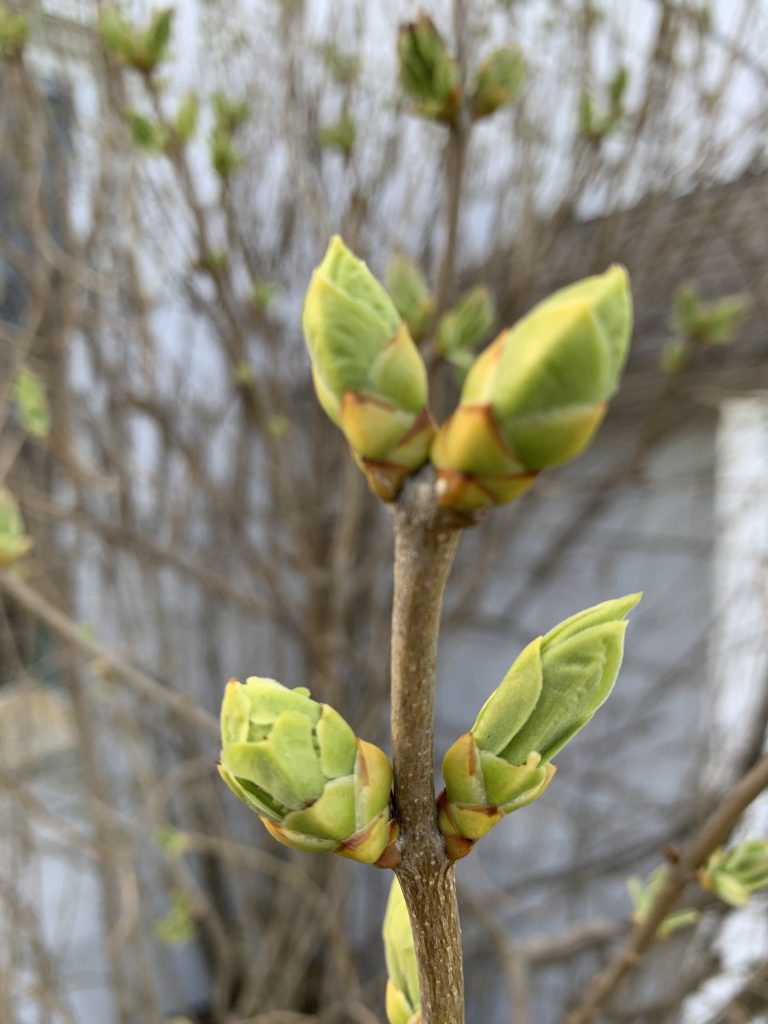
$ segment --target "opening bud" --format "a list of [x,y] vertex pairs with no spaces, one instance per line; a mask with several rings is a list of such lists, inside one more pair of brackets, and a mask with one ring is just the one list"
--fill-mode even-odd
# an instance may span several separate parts
[[418,968],[409,916],[399,881],[394,877],[390,891],[382,931],[388,976],[386,995],[386,1011],[389,1024],[420,1024],[420,993],[418,977]]
[[373,490],[387,502],[395,499],[405,478],[425,463],[436,428],[427,407],[427,378],[424,363],[392,300],[367,267],[335,235],[319,267],[314,272],[304,302],[303,327],[311,361],[316,394],[324,410],[345,435],[357,462],[366,474]]
[[416,20],[401,26],[398,38],[398,50],[401,84],[408,97],[412,100],[414,112],[428,118],[452,122],[458,114],[460,99],[459,74],[455,59],[450,55],[438,30],[427,14],[421,13]]
[[467,376],[457,411],[440,427],[430,455],[438,471],[441,505],[461,510],[511,501],[525,491],[541,470],[565,463],[586,449],[605,414],[607,401],[616,389],[626,359],[631,332],[632,312],[627,273],[616,265],[600,276],[590,277],[553,294],[510,329],[506,330],[476,359]]
[[607,601],[572,616],[541,637],[532,641],[515,661],[500,684],[482,708],[470,732],[460,737],[447,752],[442,765],[446,786],[438,801],[439,821],[450,856],[456,859],[469,853],[473,845],[505,815],[534,801],[546,790],[556,770],[550,759],[590,721],[598,707],[608,698],[617,677],[623,655],[626,615],[638,604],[641,594],[635,594]]
[[227,685],[221,711],[222,750],[219,771],[232,792],[257,813],[272,836],[288,847],[314,852],[331,851],[361,862],[393,866],[398,857],[394,842],[398,831],[390,816],[391,764],[383,750],[358,738],[343,718],[331,706],[313,701],[305,688],[289,689],[272,679],[249,677],[244,685],[233,679]]

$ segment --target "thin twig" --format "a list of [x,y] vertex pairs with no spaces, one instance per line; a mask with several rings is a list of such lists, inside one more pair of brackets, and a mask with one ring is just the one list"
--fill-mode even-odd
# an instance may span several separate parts
[[0,570],[0,588],[30,613],[48,626],[55,634],[81,651],[90,658],[101,661],[139,696],[161,706],[218,738],[219,728],[216,718],[189,697],[175,692],[137,668],[121,656],[110,651],[88,637],[81,629],[78,624],[15,574],[7,570]]
[[677,861],[669,867],[665,883],[642,922],[636,926],[625,946],[605,970],[595,976],[578,1008],[567,1017],[567,1024],[592,1024],[608,1001],[617,991],[627,975],[656,940],[659,927],[676,904],[685,887],[694,877],[697,870],[714,850],[725,841],[745,810],[768,786],[768,755],[738,782],[725,799],[706,820]]
[[460,524],[441,512],[436,504],[434,471],[425,470],[407,484],[393,511],[395,527],[395,566],[392,626],[392,731],[395,801],[401,829],[399,843],[401,862],[397,870],[412,924],[419,969],[422,1024],[464,1024],[461,942],[454,871],[437,824],[433,768],[433,730],[437,642],[444,589],[458,542]]

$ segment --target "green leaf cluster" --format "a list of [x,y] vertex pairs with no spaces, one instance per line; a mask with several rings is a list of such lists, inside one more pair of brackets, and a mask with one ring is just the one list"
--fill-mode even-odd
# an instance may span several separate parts
[[418,342],[423,336],[431,320],[434,310],[434,299],[428,287],[423,274],[416,264],[400,253],[394,253],[388,265],[385,281],[387,289],[398,312],[407,325],[414,341]]
[[479,285],[465,293],[455,307],[441,317],[436,334],[435,346],[438,353],[460,371],[464,373],[468,370],[474,360],[474,351],[488,336],[496,320],[496,310],[493,296],[486,287]]
[[745,906],[753,893],[768,887],[768,839],[752,839],[747,840],[728,850],[720,849],[713,853],[699,876],[700,883],[706,889],[714,893],[725,902],[734,907]]
[[165,944],[173,947],[185,945],[194,939],[197,931],[192,911],[192,905],[188,896],[182,891],[178,890],[171,894],[171,903],[168,913],[155,923],[154,931],[158,939]]
[[46,437],[50,431],[51,421],[50,409],[44,385],[40,377],[24,365],[17,374],[14,384],[14,397],[22,427],[31,435],[37,438]]
[[128,110],[125,114],[125,120],[132,140],[138,148],[149,154],[155,155],[162,154],[166,149],[168,141],[167,133],[161,124],[134,110]]
[[199,120],[200,102],[198,94],[190,90],[185,96],[178,107],[173,124],[174,133],[180,141],[185,142],[192,138],[196,132]]
[[340,151],[345,157],[350,156],[354,147],[357,135],[356,125],[353,119],[348,113],[344,113],[336,122],[321,127],[318,131],[318,143],[323,148]]
[[140,29],[122,15],[119,10],[109,6],[100,13],[98,25],[103,43],[112,54],[134,69],[146,75],[151,75],[167,57],[172,34],[174,11],[173,7],[161,8],[154,12],[146,28]]
[[[645,882],[639,876],[631,876],[627,881],[627,888],[634,908],[633,921],[637,924],[643,923],[667,880],[668,868],[664,864],[654,871]],[[658,928],[656,934],[659,939],[664,939],[681,929],[693,926],[699,919],[699,912],[692,908],[682,908],[674,911],[666,916]]]
[[629,71],[622,65],[605,85],[601,97],[589,92],[582,92],[579,101],[579,133],[585,138],[593,142],[599,142],[614,133],[620,126],[626,115],[625,99],[626,91],[629,81]]
[[221,712],[222,751],[219,772],[233,793],[260,816],[272,836],[291,848],[314,852],[334,852],[368,864],[377,862],[393,839],[390,817],[391,764],[381,749],[357,738],[349,725],[331,706],[313,701],[305,688],[288,689],[273,679],[249,677],[244,685],[232,679],[227,686]]
[[671,325],[675,335],[666,343],[661,356],[661,369],[668,374],[678,373],[686,367],[699,349],[719,345],[731,345],[736,339],[749,307],[748,299],[742,295],[730,295],[718,300],[707,302],[703,301],[695,288],[690,285],[684,285],[675,293],[674,310]]
[[443,39],[430,17],[422,12],[414,21],[401,25],[398,37],[398,49],[400,80],[404,92],[411,100],[414,112],[427,118],[450,122],[457,117],[460,101],[459,73],[456,60],[449,52]]
[[324,63],[331,77],[340,85],[348,85],[355,81],[359,74],[361,67],[361,62],[359,57],[353,54],[345,53],[333,44],[329,44],[324,48],[323,55]]
[[7,59],[16,59],[20,57],[29,38],[30,28],[29,18],[25,15],[17,13],[4,6],[0,6],[0,56]]
[[27,554],[32,546],[32,539],[25,534],[23,521],[17,500],[12,493],[4,489],[0,489],[0,567],[7,567],[17,562]]
[[525,63],[521,53],[516,46],[508,45],[490,53],[478,69],[470,98],[470,104],[475,120],[489,116],[502,107],[511,103],[517,98],[525,77]]
[[235,135],[245,124],[250,114],[250,102],[245,98],[234,100],[220,92],[213,95],[214,124],[209,141],[212,164],[217,174],[223,182],[227,182],[243,164],[243,156],[235,148]]

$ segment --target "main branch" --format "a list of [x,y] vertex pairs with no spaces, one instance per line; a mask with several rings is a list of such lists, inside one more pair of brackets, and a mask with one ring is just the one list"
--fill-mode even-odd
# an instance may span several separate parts
[[391,662],[392,724],[395,800],[401,829],[399,841],[401,861],[397,871],[410,916],[419,968],[422,1024],[464,1024],[463,977],[461,943],[453,863],[449,860],[437,823],[433,761],[433,728],[438,630],[444,591],[463,523],[437,507],[433,470],[424,471],[407,483],[393,510],[395,533],[395,564]]

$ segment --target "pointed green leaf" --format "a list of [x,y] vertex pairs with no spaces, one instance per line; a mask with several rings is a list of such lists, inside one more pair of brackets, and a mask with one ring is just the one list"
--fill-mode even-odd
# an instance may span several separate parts
[[[528,720],[536,707],[541,695],[543,679],[540,653],[542,640],[540,636],[530,643],[515,661],[500,684],[480,711],[473,727],[472,732],[480,749],[498,754],[506,748]],[[526,756],[535,748],[530,748]]]

